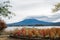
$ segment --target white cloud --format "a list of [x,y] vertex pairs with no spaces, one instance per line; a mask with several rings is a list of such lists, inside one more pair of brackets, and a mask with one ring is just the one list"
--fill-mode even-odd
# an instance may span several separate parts
[[32,16],[27,18],[35,18],[39,20],[51,22],[60,22],[60,15],[59,17],[60,13],[58,13],[53,15],[47,16]]
[[10,10],[14,12],[15,14],[16,12],[16,16],[10,19],[11,20],[6,19],[4,20],[8,23],[20,21],[27,17],[28,16],[46,16],[53,15],[53,13],[51,13],[51,10],[54,4],[57,4],[55,3],[60,2],[60,0],[10,0],[11,2],[12,7],[13,6]]

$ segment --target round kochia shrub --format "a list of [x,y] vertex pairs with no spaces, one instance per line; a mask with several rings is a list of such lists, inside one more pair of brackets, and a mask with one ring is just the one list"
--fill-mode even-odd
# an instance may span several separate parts
[[60,37],[60,28],[51,28],[43,29],[31,28],[23,28],[21,29],[16,29],[12,32],[12,36],[14,36],[21,37],[19,36],[27,37],[25,36],[30,37],[46,37],[55,38]]

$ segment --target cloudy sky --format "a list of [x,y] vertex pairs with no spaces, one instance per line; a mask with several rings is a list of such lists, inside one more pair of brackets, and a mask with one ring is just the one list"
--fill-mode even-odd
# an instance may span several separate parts
[[31,17],[36,18],[39,20],[47,21],[51,22],[49,21],[54,22],[60,22],[60,16],[59,18],[60,12],[54,13],[53,14],[51,10],[52,10],[53,7],[54,9],[54,5],[60,2],[60,0],[10,0],[12,6],[13,7],[9,9],[17,15],[15,16],[10,19],[3,19],[7,22],[5,23],[9,23],[21,21],[26,18],[30,18],[28,17],[33,18]]

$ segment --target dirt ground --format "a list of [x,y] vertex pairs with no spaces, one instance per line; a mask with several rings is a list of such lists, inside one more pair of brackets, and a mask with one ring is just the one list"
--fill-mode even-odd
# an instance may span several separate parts
[[[5,35],[4,36],[0,36],[0,40],[30,40],[28,39],[24,39],[12,38]],[[53,40],[55,39],[39,39],[42,40]],[[59,40],[60,40],[60,38],[58,39],[55,40]],[[35,38],[34,40],[36,40]],[[38,38],[37,40],[39,40]]]
[[0,35],[0,40],[19,40],[21,39],[9,38],[8,35]]
[[[25,40],[27,39],[22,39],[10,38],[4,37],[6,38],[0,38],[0,40]],[[51,40],[49,39],[40,39],[43,40]],[[54,40],[54,39],[53,38],[53,40]],[[58,40],[58,39],[57,38],[57,40]]]
[[5,38],[7,37],[3,38],[0,38],[0,40],[21,40],[21,39],[9,38]]

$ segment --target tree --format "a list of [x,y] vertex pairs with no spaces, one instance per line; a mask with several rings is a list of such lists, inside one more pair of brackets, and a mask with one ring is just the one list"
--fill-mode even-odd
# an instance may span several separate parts
[[[10,5],[10,1],[3,1],[5,2],[0,2],[0,17],[2,16],[3,17],[8,17],[10,19],[12,16],[13,15],[15,14],[13,13],[8,9],[13,6]],[[5,22],[0,18],[0,30],[1,31],[5,29],[7,27]]]
[[1,2],[0,5],[0,17],[3,16],[4,17],[8,17],[8,18],[12,17],[11,14],[14,15],[14,13],[13,13],[8,9],[13,6],[10,5],[10,1],[3,1],[5,2]]
[[60,3],[58,3],[56,4],[54,9],[52,9],[52,12],[56,12],[60,10]]

